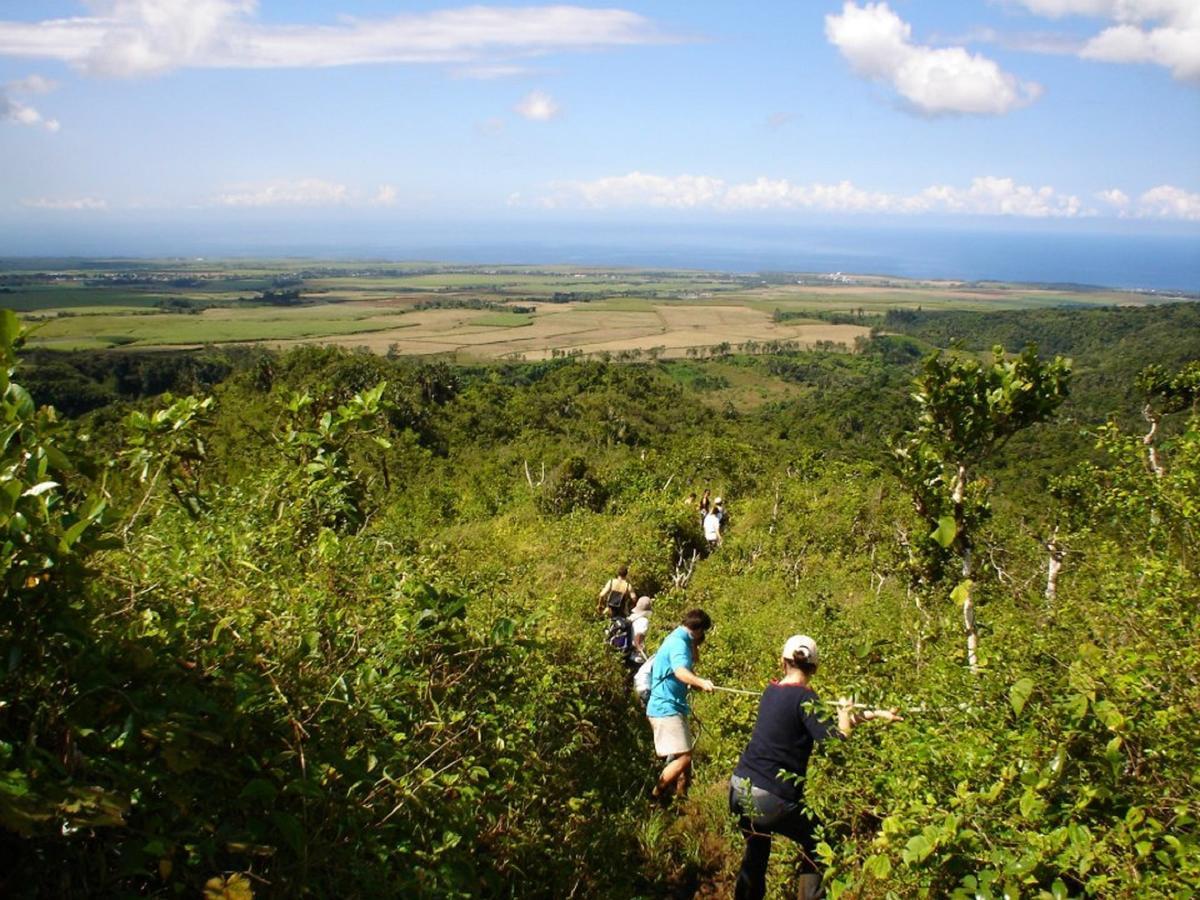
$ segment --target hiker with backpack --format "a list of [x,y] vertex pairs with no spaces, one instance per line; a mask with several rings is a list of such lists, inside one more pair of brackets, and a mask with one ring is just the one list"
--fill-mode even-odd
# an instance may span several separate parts
[[856,710],[850,701],[839,702],[836,728],[816,713],[819,700],[809,685],[818,668],[819,657],[815,641],[807,635],[794,635],[784,644],[781,661],[784,677],[769,684],[762,694],[752,735],[730,780],[729,805],[747,842],[735,887],[735,900],[762,900],[766,892],[766,876],[773,834],[785,835],[798,843],[803,851],[799,898],[810,900],[821,896],[821,871],[816,862],[818,822],[804,805],[803,790],[809,759],[815,744],[831,738],[847,738],[858,723],[875,719],[887,722],[902,721],[895,710]]
[[627,617],[630,601],[635,592],[627,578],[628,574],[628,565],[621,565],[616,577],[609,579],[599,593],[598,600],[597,613],[603,615],[607,610],[607,614],[611,619]]
[[713,682],[695,675],[694,670],[698,657],[697,652],[712,624],[711,617],[701,609],[693,609],[685,614],[679,626],[665,639],[655,655],[650,672],[650,693],[646,710],[653,732],[656,755],[666,759],[666,764],[652,792],[654,799],[665,800],[673,793],[680,798],[686,794],[691,772],[693,740],[688,720],[690,713],[688,698],[689,687],[710,693],[714,688]]
[[617,616],[610,619],[605,632],[605,643],[611,649],[621,654],[622,661],[631,673],[637,671],[646,661],[645,640],[649,625],[649,613],[653,603],[650,597],[644,595],[638,602],[628,617]]

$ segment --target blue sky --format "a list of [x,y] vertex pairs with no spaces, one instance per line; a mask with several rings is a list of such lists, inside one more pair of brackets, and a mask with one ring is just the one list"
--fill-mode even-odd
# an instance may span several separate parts
[[814,223],[832,219],[895,223],[1004,222],[1014,226],[1196,230],[1200,219],[1200,2],[1196,0],[892,0],[888,2],[640,2],[609,6],[508,6],[344,0],[87,0],[41,0],[0,5],[0,226],[5,232],[106,229],[120,223],[185,230],[288,222],[596,222],[645,221]]

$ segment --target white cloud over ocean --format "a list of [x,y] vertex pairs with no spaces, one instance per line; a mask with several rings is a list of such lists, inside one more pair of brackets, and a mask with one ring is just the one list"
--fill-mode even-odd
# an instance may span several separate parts
[[[315,178],[305,178],[294,180],[281,180],[253,185],[246,185],[218,194],[212,201],[219,206],[248,208],[290,206],[333,206],[345,204],[351,199],[351,191],[346,185]],[[394,192],[389,199],[394,200]],[[386,199],[388,194],[381,195]]]
[[[966,186],[935,184],[912,194],[865,189],[848,180],[830,183],[802,183],[764,177],[738,183],[703,175],[666,176],[635,171],[624,175],[556,183],[533,204],[547,208],[708,210],[726,212],[789,210],[846,213],[979,215],[1025,218],[1075,218],[1098,214],[1078,197],[1049,186],[1021,185],[1011,178],[987,175],[975,178]],[[1141,194],[1136,203],[1116,188],[1098,195],[1103,204],[1137,216],[1200,221],[1200,196],[1172,186],[1159,186]]]
[[30,209],[71,212],[90,211],[101,211],[108,209],[108,204],[105,200],[92,197],[68,198],[53,198],[39,197],[20,200],[20,205],[25,208]]

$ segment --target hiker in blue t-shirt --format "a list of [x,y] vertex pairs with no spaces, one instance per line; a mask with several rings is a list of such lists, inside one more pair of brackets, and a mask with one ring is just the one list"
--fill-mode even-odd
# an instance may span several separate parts
[[809,759],[815,744],[824,740],[848,736],[857,723],[873,719],[890,722],[901,721],[895,710],[865,710],[857,713],[852,702],[839,701],[836,729],[817,713],[819,700],[808,684],[818,668],[818,651],[814,640],[806,635],[794,635],[785,643],[782,654],[783,678],[769,684],[761,696],[757,718],[749,744],[743,752],[730,781],[729,805],[747,842],[735,889],[735,900],[761,900],[765,895],[767,870],[773,833],[787,836],[801,845],[804,855],[799,897],[804,900],[821,896],[821,875],[816,863],[816,830],[818,822],[803,805],[803,787]]
[[653,730],[656,754],[668,760],[653,791],[654,798],[665,799],[673,791],[678,796],[685,795],[690,777],[693,741],[688,722],[689,715],[688,688],[692,687],[708,692],[713,691],[713,683],[694,674],[698,648],[712,624],[711,618],[703,610],[694,609],[685,614],[680,625],[665,639],[655,655],[650,678],[650,695],[646,710]]

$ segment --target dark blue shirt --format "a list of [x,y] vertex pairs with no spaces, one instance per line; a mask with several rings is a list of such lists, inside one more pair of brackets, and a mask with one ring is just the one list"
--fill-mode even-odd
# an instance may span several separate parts
[[760,700],[758,715],[750,741],[740,758],[734,774],[749,779],[752,784],[790,802],[799,802],[803,793],[803,783],[814,744],[831,737],[839,737],[840,733],[818,715],[819,701],[816,694],[808,687],[772,682],[765,690]]

